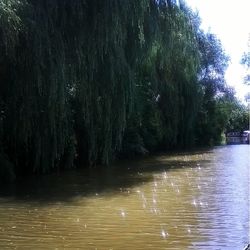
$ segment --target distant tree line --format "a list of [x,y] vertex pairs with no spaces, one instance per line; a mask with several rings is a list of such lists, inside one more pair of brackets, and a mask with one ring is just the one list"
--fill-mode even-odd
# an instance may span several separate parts
[[107,165],[114,159],[160,150],[181,149],[196,145],[210,145],[220,142],[221,135],[232,122],[232,109],[241,110],[231,90],[225,85],[224,74],[228,60],[217,37],[200,29],[200,18],[182,1],[177,5],[174,0],[79,0],[75,1],[61,0],[1,0],[0,5],[0,175],[3,180],[9,180],[21,175],[36,173],[46,173],[53,170],[97,164]]

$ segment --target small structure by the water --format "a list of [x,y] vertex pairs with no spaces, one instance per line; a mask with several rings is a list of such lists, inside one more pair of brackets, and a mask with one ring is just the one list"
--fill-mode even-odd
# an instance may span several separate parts
[[242,250],[250,250],[250,244],[249,244]]
[[246,130],[242,132],[230,132],[226,133],[226,140],[227,144],[249,144],[250,138],[250,130]]

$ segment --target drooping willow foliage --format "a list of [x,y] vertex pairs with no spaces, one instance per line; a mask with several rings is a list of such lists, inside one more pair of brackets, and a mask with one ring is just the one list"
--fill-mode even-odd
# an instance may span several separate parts
[[199,28],[194,20],[194,14],[182,3],[178,6],[175,1],[151,0],[79,0],[75,1],[63,0],[1,0],[0,5],[0,170],[3,176],[27,173],[44,173],[54,169],[72,167],[75,163],[98,164],[107,164],[115,157],[125,154],[141,153],[159,148],[183,147],[192,144],[195,136],[193,130],[198,109],[197,101],[201,95],[197,77],[200,65],[200,52],[197,34]]
[[[144,23],[144,32],[147,47],[140,66],[137,72],[138,76],[136,88],[138,99],[136,101],[138,110],[129,129],[128,137],[130,141],[125,137],[125,148],[131,147],[128,153],[130,154],[134,151],[143,152],[146,150],[153,150],[161,148],[167,148],[184,147],[193,143],[194,139],[193,125],[196,117],[198,93],[197,75],[199,64],[199,50],[192,18],[187,7],[184,4],[179,7],[173,5],[171,9],[164,1],[160,1],[158,5],[152,4],[146,15]],[[136,133],[135,126],[138,132]]]

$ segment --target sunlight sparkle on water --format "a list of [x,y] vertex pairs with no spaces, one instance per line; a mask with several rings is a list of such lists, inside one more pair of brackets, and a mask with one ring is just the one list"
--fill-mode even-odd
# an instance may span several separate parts
[[161,233],[162,237],[165,238],[170,235],[164,230],[162,230]]
[[168,178],[168,176],[166,172],[163,173],[163,178],[166,179]]
[[124,217],[126,216],[126,214],[124,210],[121,210],[121,216]]
[[194,199],[192,203],[196,208],[197,205],[196,200]]

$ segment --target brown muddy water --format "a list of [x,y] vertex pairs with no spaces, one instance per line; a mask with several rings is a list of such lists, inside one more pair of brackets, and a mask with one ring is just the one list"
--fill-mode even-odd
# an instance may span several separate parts
[[249,201],[250,145],[235,145],[214,148],[202,151],[149,157],[139,161],[127,161],[103,170],[73,171],[29,179],[20,182],[0,192],[0,249],[125,249],[191,249],[212,250],[223,249],[242,250],[249,241]]

